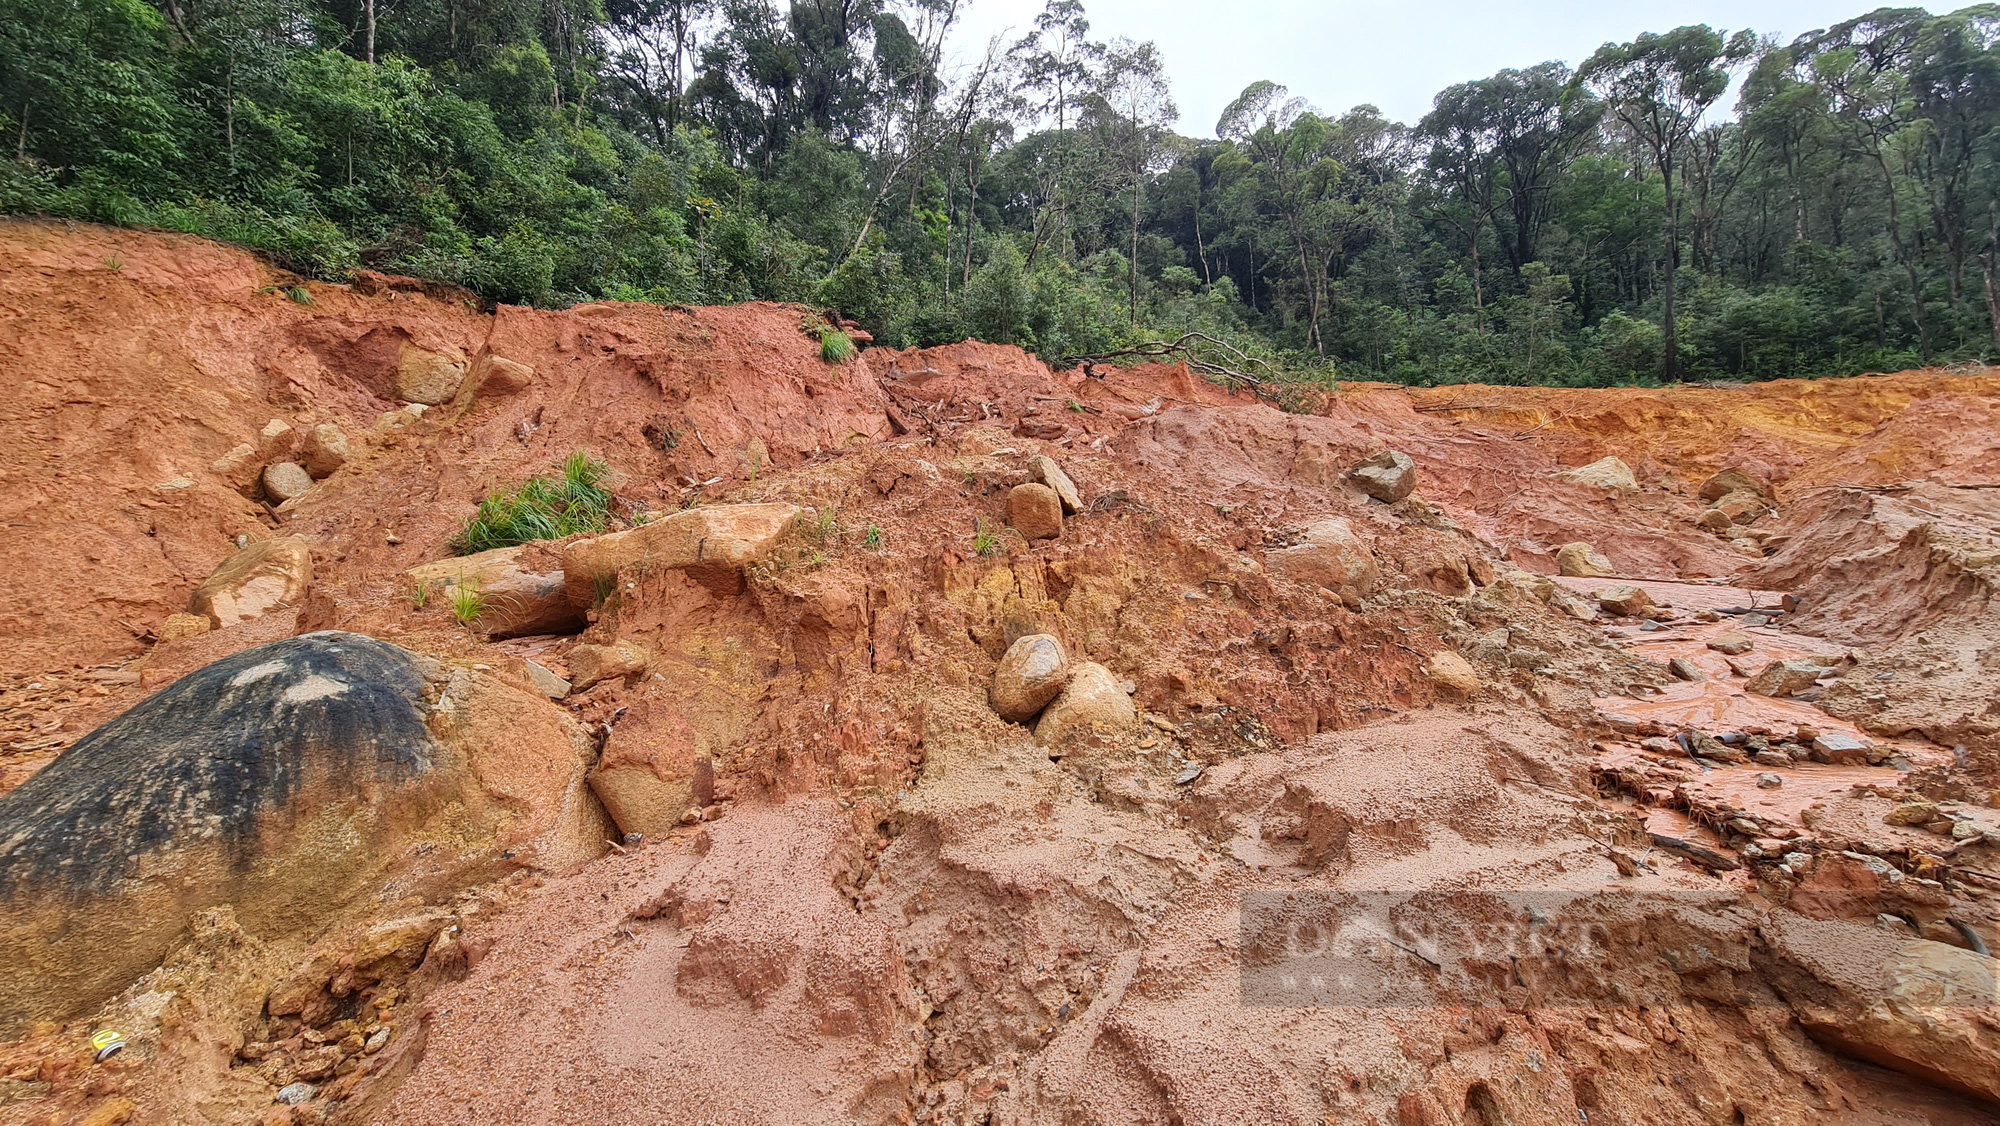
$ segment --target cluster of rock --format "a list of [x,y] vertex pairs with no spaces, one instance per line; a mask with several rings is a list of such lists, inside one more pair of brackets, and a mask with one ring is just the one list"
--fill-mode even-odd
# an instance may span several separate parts
[[255,443],[241,443],[214,461],[209,468],[245,496],[280,505],[300,497],[317,481],[333,475],[354,456],[346,432],[334,422],[323,422],[300,431],[283,420],[274,418],[259,433]]
[[1769,534],[1750,527],[1764,517],[1777,511],[1774,493],[1768,484],[1739,469],[1729,468],[1711,476],[1699,487],[1698,496],[1710,505],[1696,521],[1697,526],[1716,535],[1731,539],[1738,547],[1756,549]]
[[1128,732],[1138,727],[1138,715],[1126,685],[1104,666],[1088,661],[1071,661],[1057,636],[1033,633],[1013,641],[997,664],[987,694],[994,711],[1009,722],[1033,725],[1035,738],[1042,746],[1059,746],[1071,737]]
[[1080,493],[1072,480],[1053,459],[1045,455],[1034,455],[1028,459],[1029,481],[1015,486],[1008,495],[1008,521],[1026,540],[1055,539],[1061,536],[1064,518],[1081,512]]

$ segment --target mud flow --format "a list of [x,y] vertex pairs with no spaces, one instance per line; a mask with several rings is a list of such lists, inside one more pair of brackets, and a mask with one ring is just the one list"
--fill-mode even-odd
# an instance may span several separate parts
[[303,288],[240,251],[176,237],[19,222],[0,226],[0,475],[0,1124],[536,1123],[1231,1124],[1968,1124],[2000,1122],[2000,381],[1984,369],[1664,390],[1345,385],[1278,401],[1165,366],[1054,371],[1018,349],[973,343],[820,359],[825,311],[793,306],[511,308],[391,275]]

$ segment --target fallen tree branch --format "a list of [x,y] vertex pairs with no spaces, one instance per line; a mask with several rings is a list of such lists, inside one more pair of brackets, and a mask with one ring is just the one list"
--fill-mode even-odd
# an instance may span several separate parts
[[[1088,369],[1090,364],[1119,358],[1178,359],[1195,372],[1241,382],[1253,388],[1261,388],[1266,381],[1275,377],[1270,364],[1245,352],[1226,342],[1199,332],[1188,332],[1172,342],[1148,341],[1125,348],[1077,358]],[[1207,345],[1221,350],[1235,366],[1204,358],[1197,345]],[[1253,375],[1247,370],[1254,367],[1262,370],[1267,374]]]

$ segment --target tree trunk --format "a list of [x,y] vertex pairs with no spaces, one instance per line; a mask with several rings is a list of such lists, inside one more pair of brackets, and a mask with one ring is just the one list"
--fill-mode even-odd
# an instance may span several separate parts
[[1139,235],[1140,205],[1142,197],[1143,183],[1143,169],[1134,181],[1130,248],[1131,252],[1128,264],[1129,326],[1136,328],[1136,304],[1137,258]]
[[17,162],[25,162],[25,144],[28,133],[28,124],[32,102],[24,101],[22,109],[20,124],[17,140]]
[[366,23],[366,36],[365,59],[366,63],[372,66],[375,62],[376,26],[376,19],[375,0],[363,0]]
[[1678,263],[1678,240],[1677,217],[1672,188],[1672,155],[1664,152],[1660,158],[1665,200],[1666,254],[1663,303],[1664,382],[1671,384],[1679,381],[1675,311],[1675,275]]

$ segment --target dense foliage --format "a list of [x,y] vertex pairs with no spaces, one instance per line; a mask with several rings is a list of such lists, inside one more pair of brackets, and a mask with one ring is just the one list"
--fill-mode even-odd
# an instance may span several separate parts
[[597,297],[677,302],[791,299],[837,308],[889,344],[928,344],[970,337],[1023,344],[1056,361],[1199,330],[1309,376],[1583,383],[1833,374],[1986,357],[2000,350],[2000,194],[1993,126],[2000,117],[2000,7],[1881,10],[1784,44],[1692,26],[1605,47],[1573,69],[1552,61],[1451,87],[1414,126],[1385,120],[1372,106],[1321,114],[1267,81],[1248,87],[1204,140],[1180,135],[1163,65],[1152,44],[1095,40],[1078,0],[1051,0],[1028,34],[969,63],[943,62],[953,0],[458,0],[11,0],[0,14],[1,209],[197,232],[257,247],[296,272],[333,279],[361,265],[460,283],[501,301],[552,304]]

